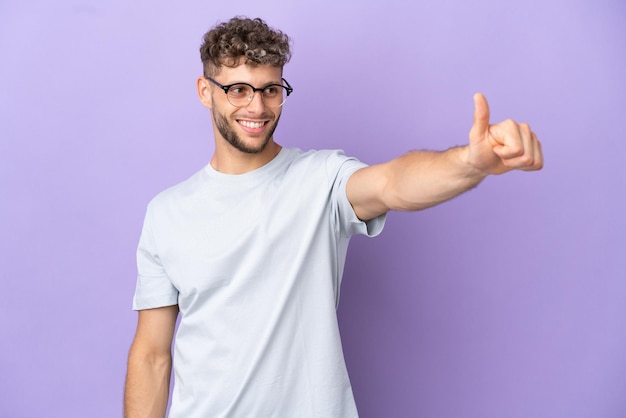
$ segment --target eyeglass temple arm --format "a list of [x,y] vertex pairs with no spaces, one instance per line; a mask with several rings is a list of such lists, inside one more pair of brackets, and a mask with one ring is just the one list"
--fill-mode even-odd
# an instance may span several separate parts
[[281,78],[284,83],[286,84],[287,96],[289,96],[293,91],[293,89],[286,79],[282,78]]

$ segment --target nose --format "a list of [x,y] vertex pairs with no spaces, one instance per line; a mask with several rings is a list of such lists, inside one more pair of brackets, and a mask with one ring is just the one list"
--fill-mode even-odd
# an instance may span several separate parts
[[249,103],[246,107],[248,111],[256,113],[260,113],[264,111],[265,107],[262,97],[262,92],[260,91],[254,91],[250,102]]

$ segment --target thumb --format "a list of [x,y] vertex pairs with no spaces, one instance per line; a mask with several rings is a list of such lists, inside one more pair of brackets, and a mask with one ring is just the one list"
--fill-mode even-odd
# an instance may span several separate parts
[[476,93],[473,97],[474,101],[474,114],[473,125],[470,132],[470,139],[482,139],[488,131],[489,127],[490,112],[488,104],[486,99],[484,95],[480,93]]

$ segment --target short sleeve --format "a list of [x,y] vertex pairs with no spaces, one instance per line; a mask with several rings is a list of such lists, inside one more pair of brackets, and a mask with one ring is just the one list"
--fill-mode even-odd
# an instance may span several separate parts
[[333,186],[332,197],[336,207],[336,214],[339,226],[344,235],[349,236],[360,234],[372,237],[376,236],[382,232],[386,218],[386,213],[367,221],[363,221],[358,218],[347,196],[347,183],[351,175],[358,170],[367,166],[366,164],[354,158],[346,157],[342,151],[338,151],[329,156],[328,167],[330,170],[334,165],[335,178]]
[[137,282],[133,302],[133,310],[141,310],[169,306],[177,304],[178,296],[178,292],[169,278],[161,262],[156,244],[155,243],[153,224],[150,207],[149,206],[145,219],[137,251],[137,267],[138,271]]

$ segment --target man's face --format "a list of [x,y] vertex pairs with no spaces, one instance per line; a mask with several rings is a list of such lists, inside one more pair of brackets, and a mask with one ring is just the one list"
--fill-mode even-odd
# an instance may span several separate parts
[[[273,133],[277,126],[280,116],[282,107],[274,108],[266,106],[262,100],[260,92],[255,92],[252,100],[247,106],[235,107],[228,101],[227,96],[221,88],[207,81],[207,86],[210,92],[210,106],[216,135],[241,152],[251,154],[261,153],[270,141],[273,141]],[[257,88],[262,88],[270,84],[282,84],[282,72],[280,68],[269,66],[248,67],[245,63],[233,68],[224,67],[212,78],[222,85],[228,85],[241,82],[249,84]]]

